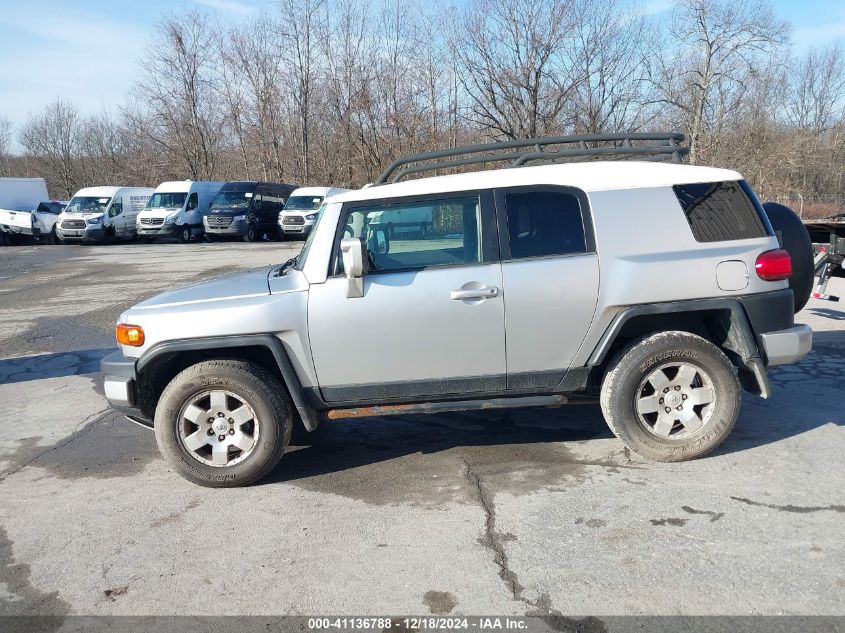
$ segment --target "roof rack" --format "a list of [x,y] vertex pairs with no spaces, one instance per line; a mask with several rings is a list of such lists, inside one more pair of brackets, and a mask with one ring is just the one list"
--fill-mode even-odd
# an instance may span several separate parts
[[[535,161],[552,161],[564,158],[578,158],[598,156],[613,156],[619,159],[647,156],[646,160],[669,160],[680,163],[681,157],[689,152],[688,148],[680,145],[685,139],[683,133],[671,132],[650,133],[614,133],[543,137],[472,145],[451,149],[415,154],[395,160],[372,184],[380,185],[399,181],[412,174],[490,162],[509,161],[509,167],[519,167]],[[551,145],[562,145],[564,148],[547,148]],[[462,156],[453,160],[442,160]]]

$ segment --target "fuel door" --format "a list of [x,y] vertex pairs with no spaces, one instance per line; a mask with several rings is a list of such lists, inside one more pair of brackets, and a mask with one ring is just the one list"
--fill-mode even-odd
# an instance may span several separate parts
[[748,268],[745,262],[740,260],[729,260],[719,263],[716,270],[717,284],[721,290],[730,291],[737,291],[745,289],[749,283],[749,273]]

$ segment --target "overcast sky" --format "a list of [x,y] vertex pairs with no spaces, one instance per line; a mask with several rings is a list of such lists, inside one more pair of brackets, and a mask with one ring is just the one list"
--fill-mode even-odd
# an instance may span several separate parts
[[[164,12],[194,7],[206,10],[222,21],[236,22],[272,5],[271,0],[119,0],[0,0],[0,115],[4,115],[16,126],[25,120],[29,112],[39,110],[58,95],[77,104],[84,113],[95,113],[122,103],[127,92],[139,75],[138,61],[150,40],[157,23]],[[845,2],[841,0],[773,0],[777,12],[793,24],[793,46],[800,51],[812,45],[823,45],[845,36]],[[671,0],[646,0],[644,4],[651,14],[670,8]]]

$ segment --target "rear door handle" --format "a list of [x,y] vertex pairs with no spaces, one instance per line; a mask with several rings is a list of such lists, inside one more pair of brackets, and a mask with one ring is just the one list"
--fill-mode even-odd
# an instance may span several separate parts
[[464,289],[459,289],[450,291],[450,298],[453,300],[462,300],[485,299],[497,297],[500,290],[496,287],[485,287],[480,288]]

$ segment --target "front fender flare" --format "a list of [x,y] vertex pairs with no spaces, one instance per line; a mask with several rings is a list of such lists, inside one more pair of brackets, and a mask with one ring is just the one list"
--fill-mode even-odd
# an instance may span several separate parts
[[295,407],[308,431],[314,431],[319,424],[319,416],[306,402],[303,395],[303,387],[295,371],[282,341],[270,334],[245,335],[174,340],[158,343],[143,354],[136,363],[136,371],[140,375],[145,367],[161,355],[187,351],[197,351],[244,347],[264,347],[272,353]]

